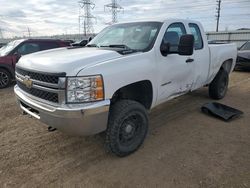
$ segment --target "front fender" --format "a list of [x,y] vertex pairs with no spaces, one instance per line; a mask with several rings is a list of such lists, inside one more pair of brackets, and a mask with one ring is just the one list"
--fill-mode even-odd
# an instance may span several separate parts
[[84,76],[98,74],[102,74],[104,81],[105,95],[105,99],[111,99],[114,93],[119,89],[130,84],[141,81],[145,80],[149,80],[152,84],[153,88],[153,98],[152,105],[153,107],[156,101],[157,91],[156,77],[157,73],[153,50],[142,53],[138,53],[124,56],[120,58],[100,63],[82,70],[78,74],[78,76]]

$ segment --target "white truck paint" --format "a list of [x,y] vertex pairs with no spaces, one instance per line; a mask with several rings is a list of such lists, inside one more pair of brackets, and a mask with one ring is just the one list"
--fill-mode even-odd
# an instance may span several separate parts
[[[61,98],[58,103],[53,102],[39,98],[28,91],[18,86],[15,86],[15,92],[19,103],[22,109],[27,108],[31,115],[35,113],[38,114],[40,120],[49,125],[65,132],[72,134],[88,135],[97,133],[103,131],[107,128],[109,109],[115,94],[120,89],[135,83],[142,81],[148,81],[152,87],[152,99],[149,107],[145,106],[145,108],[151,109],[160,104],[171,99],[204,86],[210,84],[218,74],[220,69],[225,70],[227,74],[231,73],[235,65],[237,52],[236,45],[232,44],[208,44],[206,38],[203,28],[199,22],[189,20],[171,19],[166,20],[158,20],[154,22],[160,25],[158,35],[157,31],[151,49],[144,51],[139,50],[133,53],[124,54],[119,53],[120,47],[115,48],[111,47],[95,47],[73,48],[63,48],[40,52],[25,56],[21,58],[17,65],[18,69],[44,74],[65,73],[60,79],[56,88],[60,90],[59,98]],[[62,93],[67,93],[66,84],[68,77],[75,77],[88,76],[90,75],[101,75],[103,79],[103,87],[104,97],[102,101],[88,102],[84,102],[76,104],[68,104]],[[199,49],[195,49],[191,55],[180,55],[177,53],[170,53],[163,57],[160,49],[167,31],[176,36],[175,32],[180,36],[178,24],[182,24],[181,28],[187,31],[183,34],[194,34],[190,24],[194,24],[200,31],[202,39],[200,40],[195,35],[195,45],[201,44]],[[28,78],[37,89],[46,90],[46,83],[39,84],[29,73]],[[27,75],[17,71],[17,81],[24,82]],[[102,32],[88,44],[90,45],[102,37]],[[142,32],[142,29],[136,28],[133,32],[137,32],[133,37],[141,36],[138,32]],[[143,22],[135,22],[134,25],[143,23],[145,25],[154,21],[145,21]],[[117,24],[110,27],[119,27],[123,24]],[[150,35],[154,35],[155,30],[152,30]],[[127,126],[126,130],[130,130]],[[131,99],[127,96],[126,99]],[[125,25],[131,23],[124,23]]]

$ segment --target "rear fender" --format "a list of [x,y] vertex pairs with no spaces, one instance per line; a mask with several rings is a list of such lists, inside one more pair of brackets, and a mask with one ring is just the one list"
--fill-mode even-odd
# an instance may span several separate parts
[[222,65],[220,69],[224,69],[229,75],[231,73],[234,67],[232,67],[233,61],[232,59],[228,59],[230,60],[226,60]]

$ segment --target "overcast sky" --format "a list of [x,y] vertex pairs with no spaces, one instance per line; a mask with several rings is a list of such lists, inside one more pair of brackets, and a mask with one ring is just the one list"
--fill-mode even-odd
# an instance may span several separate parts
[[[32,36],[61,34],[78,33],[78,24],[79,6],[76,0],[0,0],[0,27],[5,38],[8,37],[28,35],[27,29],[29,26]],[[187,18],[201,21],[206,31],[211,31],[215,30],[216,23],[215,18],[216,4],[216,0],[118,0],[119,4],[124,7],[124,11],[118,14],[118,21],[128,21],[137,19],[158,18]],[[250,0],[222,0],[221,9],[221,19],[220,30],[231,30],[246,27],[250,28]],[[110,3],[112,0],[91,0],[96,4],[94,9],[92,10],[92,14],[97,17],[94,26],[95,32],[99,31],[106,26],[105,24],[111,22],[111,13],[107,11],[104,13],[104,5]]]

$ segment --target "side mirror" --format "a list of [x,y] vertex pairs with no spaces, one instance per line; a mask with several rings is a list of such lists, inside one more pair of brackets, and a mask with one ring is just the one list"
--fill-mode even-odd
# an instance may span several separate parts
[[170,44],[163,41],[162,42],[160,47],[160,51],[163,56],[167,56],[169,54],[170,48]]
[[194,36],[190,34],[185,34],[187,35],[183,35],[181,36],[178,48],[178,51],[179,55],[185,55],[183,56],[187,55],[185,56],[191,55],[193,54],[194,46]]

